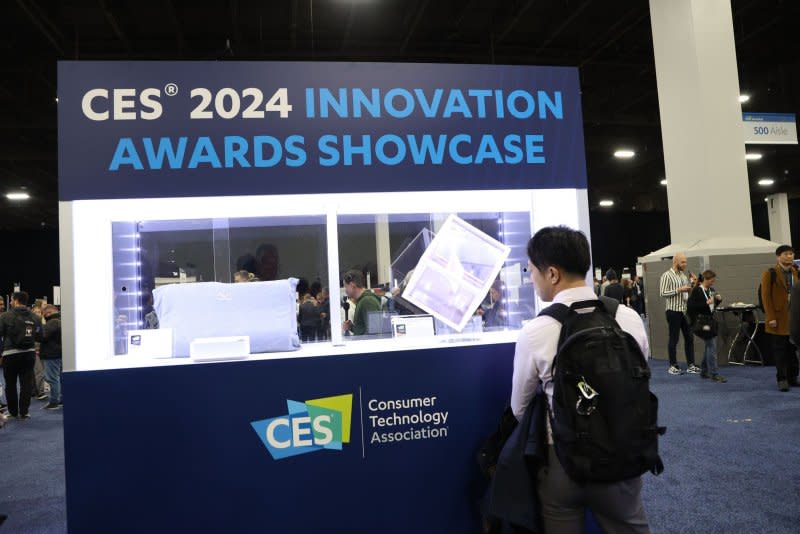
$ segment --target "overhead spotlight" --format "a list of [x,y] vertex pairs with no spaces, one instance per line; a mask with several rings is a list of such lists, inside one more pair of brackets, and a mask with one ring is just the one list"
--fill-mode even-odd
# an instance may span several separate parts
[[763,186],[769,186],[774,184],[774,180],[770,178],[763,178],[758,181],[758,185]]
[[57,97],[55,97],[55,103],[58,103],[59,102],[59,98]]
[[745,157],[746,157],[746,160],[759,160],[763,157],[761,153],[747,153]]
[[6,194],[6,198],[10,200],[26,200],[30,198],[30,196],[28,193],[18,192],[16,193],[8,193]]
[[667,179],[662,179],[660,182],[661,185],[666,186],[668,182],[667,183]]
[[769,197],[765,197],[764,200],[766,202],[768,202],[769,199],[767,198]]
[[739,102],[742,103],[748,102],[750,98],[750,96],[746,94],[740,94],[739,98]]
[[629,159],[634,157],[636,153],[632,150],[626,149],[621,149],[614,152],[614,157],[624,159]]
[[599,202],[599,206],[604,207],[610,207],[614,205],[614,201],[612,200],[604,199],[606,200],[600,200]]

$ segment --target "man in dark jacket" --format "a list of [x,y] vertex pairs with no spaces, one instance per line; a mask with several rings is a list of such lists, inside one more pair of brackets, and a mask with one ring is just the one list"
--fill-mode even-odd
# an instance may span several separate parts
[[[21,419],[29,418],[29,410],[33,386],[35,358],[35,347],[34,342],[38,321],[36,317],[27,306],[28,300],[28,294],[22,290],[14,293],[11,299],[11,309],[0,316],[0,335],[3,339],[2,352],[4,378],[6,383],[6,393],[9,416]],[[17,383],[18,379],[20,386],[18,395]]]
[[618,279],[616,271],[609,269],[606,274],[606,277],[609,283],[606,287],[603,293],[604,296],[615,299],[622,303],[624,298],[624,289]]
[[50,385],[49,402],[43,409],[52,410],[60,408],[62,404],[61,391],[62,356],[60,314],[57,307],[53,305],[46,305],[41,312],[46,322],[39,336],[40,346],[40,358],[44,366],[45,381]]

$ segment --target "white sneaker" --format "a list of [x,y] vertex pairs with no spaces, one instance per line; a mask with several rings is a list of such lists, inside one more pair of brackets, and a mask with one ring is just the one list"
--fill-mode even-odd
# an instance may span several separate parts
[[687,367],[687,373],[694,374],[699,374],[702,372],[701,368],[693,364],[692,364]]
[[670,374],[675,375],[679,375],[683,374],[683,372],[677,365],[673,365],[669,367],[668,372]]

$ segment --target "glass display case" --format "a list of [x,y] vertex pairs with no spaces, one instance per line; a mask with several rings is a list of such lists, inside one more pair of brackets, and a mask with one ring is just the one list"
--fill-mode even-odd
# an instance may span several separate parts
[[[76,329],[76,370],[85,369],[193,362],[188,346],[232,336],[248,338],[242,357],[263,358],[370,352],[447,343],[485,343],[514,341],[517,330],[539,310],[534,289],[524,269],[527,263],[526,244],[538,227],[561,223],[589,232],[584,190],[548,190],[305,195],[75,201],[64,211],[72,222]],[[357,303],[349,296],[342,276],[349,271],[362,274],[364,289],[374,294],[378,302],[363,316],[359,336],[342,329],[343,322],[352,319]]]

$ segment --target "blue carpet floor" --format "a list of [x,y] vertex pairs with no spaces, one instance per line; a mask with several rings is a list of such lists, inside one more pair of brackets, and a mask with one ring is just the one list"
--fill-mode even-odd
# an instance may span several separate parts
[[49,411],[41,409],[47,402],[33,400],[30,409],[31,418],[23,421],[11,420],[0,431],[0,513],[10,516],[0,528],[1,534],[50,534],[66,532],[66,513],[64,467],[63,422],[62,410]]
[[[800,533],[800,397],[800,387],[781,394],[775,386],[774,367],[726,367],[721,370],[730,380],[727,384],[713,383],[696,375],[671,376],[667,374],[665,362],[652,362],[653,374],[652,389],[660,397],[660,422],[669,428],[661,443],[661,452],[666,468],[662,476],[645,475],[644,500],[653,533],[722,533]],[[0,433],[0,512],[10,516],[0,530],[0,534],[61,533],[66,532],[62,413],[41,410],[43,402],[33,401],[30,420],[10,422]]]
[[644,501],[653,532],[678,533],[800,533],[800,435],[800,387],[781,394],[776,387],[775,367],[722,367],[720,372],[730,379],[728,383],[720,384],[700,379],[698,375],[673,376],[666,373],[666,361],[652,363],[654,375],[651,388],[660,400],[660,423],[669,428],[661,442],[661,453],[666,471],[660,476],[646,475],[644,486]]

